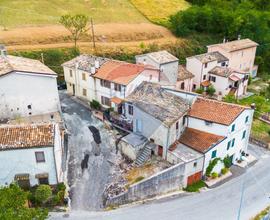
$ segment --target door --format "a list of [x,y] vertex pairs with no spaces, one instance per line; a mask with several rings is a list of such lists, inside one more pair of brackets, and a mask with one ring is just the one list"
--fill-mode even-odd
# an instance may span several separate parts
[[158,156],[161,156],[162,158],[163,152],[163,147],[159,145],[158,148]]
[[140,133],[142,132],[142,121],[140,119],[136,119],[136,131]]
[[73,91],[73,95],[75,95],[75,86],[76,85],[72,84]]
[[198,172],[188,177],[187,181],[187,185],[191,185],[196,182],[197,182],[202,179],[202,172],[200,172],[202,171]]

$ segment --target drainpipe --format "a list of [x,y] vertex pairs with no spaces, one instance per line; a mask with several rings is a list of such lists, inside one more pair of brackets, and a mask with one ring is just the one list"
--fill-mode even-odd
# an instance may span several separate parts
[[168,127],[167,138],[166,143],[167,141],[166,145],[165,158],[166,161],[167,159],[167,152],[169,145],[169,141],[170,131],[170,127]]

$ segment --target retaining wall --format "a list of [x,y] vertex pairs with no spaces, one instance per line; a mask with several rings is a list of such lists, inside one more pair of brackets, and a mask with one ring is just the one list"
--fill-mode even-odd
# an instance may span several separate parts
[[186,163],[181,163],[173,166],[142,181],[138,183],[131,185],[127,191],[112,198],[108,198],[106,204],[107,206],[112,205],[120,205],[131,202],[148,198],[153,197],[160,194],[179,189],[185,185],[184,181],[185,167]]

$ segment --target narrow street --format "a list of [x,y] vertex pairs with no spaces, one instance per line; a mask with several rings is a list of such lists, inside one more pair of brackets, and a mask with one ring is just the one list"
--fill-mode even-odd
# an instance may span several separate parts
[[[114,144],[114,140],[109,132],[104,128],[102,123],[93,118],[89,110],[83,106],[77,103],[68,96],[62,92],[60,95],[61,103],[64,119],[66,123],[69,135],[69,140],[68,177],[68,181],[70,188],[72,210],[86,210],[90,211],[95,210],[100,210],[103,206],[103,201],[102,197],[106,184],[110,182],[111,177],[114,167],[113,163],[116,159]],[[88,127],[89,126],[93,126],[97,128],[101,136],[101,144],[96,144],[92,134]]]

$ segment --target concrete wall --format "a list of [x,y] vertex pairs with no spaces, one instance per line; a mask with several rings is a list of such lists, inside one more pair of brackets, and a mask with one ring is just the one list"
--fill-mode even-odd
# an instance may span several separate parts
[[[18,73],[14,72],[0,77],[0,118],[6,118],[25,117],[30,115],[37,115],[50,113],[60,111],[60,105],[57,87],[56,76],[46,76],[39,74]],[[31,109],[28,108],[28,105],[31,105]]]
[[108,199],[106,204],[107,206],[112,205],[120,205],[131,202],[148,198],[161,194],[174,190],[180,189],[186,185],[185,180],[185,163],[180,163],[169,168],[159,173],[137,183],[132,185],[128,188],[128,191],[124,193],[114,197]]

